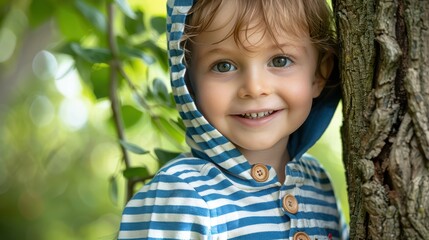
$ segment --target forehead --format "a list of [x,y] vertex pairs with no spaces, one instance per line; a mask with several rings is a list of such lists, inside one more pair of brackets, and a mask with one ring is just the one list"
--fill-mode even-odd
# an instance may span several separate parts
[[[206,26],[205,30],[196,35],[193,42],[197,44],[210,45],[215,45],[224,41],[231,42],[233,39],[237,45],[247,50],[262,44],[278,45],[287,43],[289,45],[295,44],[298,45],[302,41],[306,43],[309,38],[308,31],[302,26],[292,26],[299,23],[282,23],[281,18],[274,22],[267,21],[265,15],[271,12],[276,13],[272,8],[265,9],[257,8],[257,4],[253,5],[253,9],[248,6],[246,7],[240,5],[241,1],[230,0],[222,2],[217,10],[213,15],[212,21]],[[241,8],[246,11],[246,17],[241,17],[236,11]],[[253,1],[257,3],[262,1]]]
[[197,5],[195,13],[189,20],[188,24],[192,27],[191,35],[196,36],[204,32],[216,32],[212,42],[218,42],[230,36],[234,38],[237,43],[242,43],[251,35],[257,33],[262,33],[262,35],[270,35],[276,41],[278,37],[297,38],[307,37],[309,34],[309,30],[302,0],[257,1],[243,0],[226,0],[210,1],[200,0],[195,4]]

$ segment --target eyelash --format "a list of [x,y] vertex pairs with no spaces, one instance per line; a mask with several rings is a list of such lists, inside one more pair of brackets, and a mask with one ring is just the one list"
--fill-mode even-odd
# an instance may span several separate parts
[[[271,59],[270,60],[268,65],[269,67],[280,68],[286,68],[295,62],[289,57],[284,55],[278,55],[280,56],[276,56]],[[211,70],[215,72],[225,73],[226,72],[233,71],[237,70],[237,68],[234,64],[229,61],[225,60],[222,60],[217,62],[212,65]],[[284,66],[274,66],[273,61],[278,58],[282,58],[286,61]],[[229,68],[224,71],[220,71],[219,67],[220,65],[221,64],[228,64],[229,66]]]
[[[274,57],[270,60],[269,65],[270,67],[281,68],[286,68],[290,66],[290,65],[294,63],[294,61],[288,56],[283,55],[279,55]],[[273,65],[273,61],[278,58],[282,58],[285,59],[286,62],[284,66],[279,66],[277,67]]]
[[[226,72],[233,71],[237,70],[237,68],[234,64],[229,61],[223,60],[217,62],[212,65],[211,70],[215,72],[225,73]],[[226,71],[219,71],[219,68],[218,68],[220,64],[229,64],[230,66],[230,67],[234,68],[233,70],[229,69]]]

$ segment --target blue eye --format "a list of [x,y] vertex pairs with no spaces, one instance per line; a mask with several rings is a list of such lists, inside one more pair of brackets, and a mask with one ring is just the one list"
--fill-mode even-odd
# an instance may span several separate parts
[[228,62],[220,62],[216,64],[215,64],[212,69],[213,71],[218,72],[226,72],[233,71],[237,69],[234,65]]
[[279,68],[286,67],[293,63],[291,59],[287,57],[283,56],[277,56],[279,57],[274,57],[271,61],[269,65],[271,67],[275,67]]

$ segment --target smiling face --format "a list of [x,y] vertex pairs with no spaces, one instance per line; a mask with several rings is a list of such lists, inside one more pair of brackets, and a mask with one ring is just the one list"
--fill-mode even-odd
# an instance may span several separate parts
[[[234,17],[234,1],[223,1],[218,12],[223,13],[216,15],[208,29],[194,38],[191,47],[190,71],[189,76],[194,92],[197,105],[207,120],[235,145],[245,156],[253,152],[274,149],[281,149],[285,151],[289,136],[302,125],[310,112],[313,98],[317,97],[323,89],[325,81],[318,73],[318,52],[307,35],[300,38],[291,37],[285,32],[276,36],[276,41],[266,34],[258,19],[252,20],[246,30],[242,31],[244,42],[237,44],[233,36],[225,37],[229,35],[233,27]],[[321,73],[329,73],[331,64],[329,59],[321,62]]]

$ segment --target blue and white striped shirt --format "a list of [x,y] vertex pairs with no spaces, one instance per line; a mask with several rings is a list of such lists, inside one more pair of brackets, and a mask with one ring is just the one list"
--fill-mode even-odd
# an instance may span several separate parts
[[[182,156],[165,166],[149,184],[143,187],[128,204],[124,211],[119,238],[124,239],[292,239],[297,232],[304,232],[312,239],[340,239],[342,232],[341,220],[336,199],[329,178],[316,160],[306,155],[299,160],[295,160],[288,163],[286,171],[287,175],[284,185],[278,182],[274,171],[268,167],[269,176],[266,182],[261,183],[251,179],[242,179],[220,168],[215,164],[202,159],[189,156]],[[284,196],[292,196],[297,200],[298,211],[294,214],[289,212],[283,205]]]

